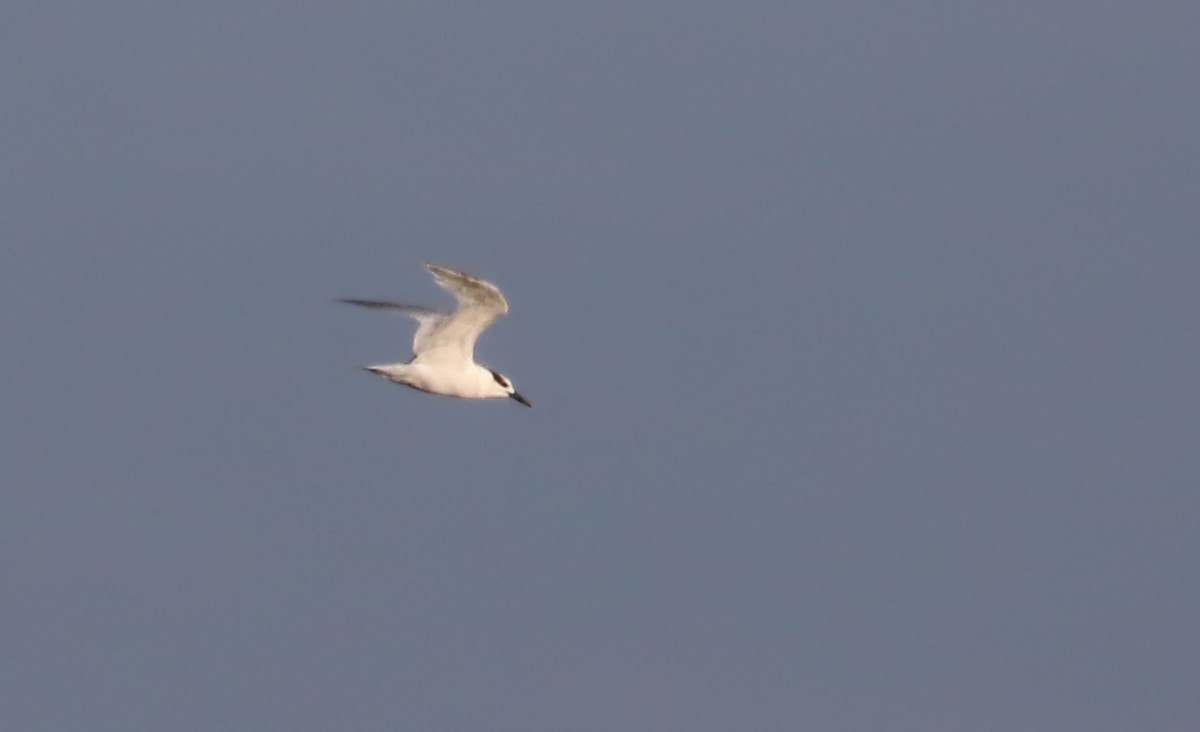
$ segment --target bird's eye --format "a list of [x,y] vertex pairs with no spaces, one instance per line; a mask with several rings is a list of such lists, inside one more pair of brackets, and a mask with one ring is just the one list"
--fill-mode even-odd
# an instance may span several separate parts
[[496,372],[492,372],[494,380],[502,387],[508,388],[509,384],[505,378]]

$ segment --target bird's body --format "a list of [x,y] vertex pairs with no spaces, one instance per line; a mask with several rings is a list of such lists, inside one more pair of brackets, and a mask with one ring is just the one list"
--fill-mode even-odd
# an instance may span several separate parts
[[422,307],[375,300],[346,299],[341,302],[372,308],[399,311],[417,320],[419,324],[413,342],[414,357],[408,362],[369,366],[367,370],[393,381],[425,392],[468,399],[512,398],[528,406],[533,406],[518,393],[506,377],[474,362],[474,346],[479,335],[508,311],[508,304],[499,289],[489,282],[441,265],[429,264],[428,268],[438,285],[455,296],[460,306],[452,313],[445,313]]
[[397,383],[409,386],[425,392],[468,399],[484,399],[493,397],[510,396],[507,394],[496,394],[493,373],[488,369],[473,363],[457,365],[433,365],[420,363],[415,360],[408,363],[371,366],[365,369]]

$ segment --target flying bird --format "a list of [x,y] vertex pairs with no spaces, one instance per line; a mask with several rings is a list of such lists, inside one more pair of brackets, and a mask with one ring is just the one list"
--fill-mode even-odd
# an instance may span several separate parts
[[468,399],[511,398],[529,407],[534,406],[519,393],[507,377],[474,361],[474,348],[479,335],[508,311],[508,303],[496,286],[480,278],[438,264],[426,264],[436,283],[457,299],[458,307],[453,313],[447,313],[423,307],[376,300],[344,299],[339,301],[368,308],[399,311],[419,322],[412,344],[414,357],[407,362],[367,366],[366,370],[399,384],[430,393]]

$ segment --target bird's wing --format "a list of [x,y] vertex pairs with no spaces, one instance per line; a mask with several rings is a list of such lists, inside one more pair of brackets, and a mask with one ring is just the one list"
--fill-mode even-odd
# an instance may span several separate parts
[[427,348],[432,335],[448,316],[444,313],[423,307],[376,300],[348,299],[342,299],[341,302],[369,308],[398,311],[418,321],[418,327],[413,340],[413,354],[419,354]]
[[460,305],[457,310],[435,325],[422,350],[417,352],[423,361],[440,360],[473,360],[474,347],[478,336],[499,318],[508,312],[508,304],[498,288],[487,281],[441,265],[427,264],[428,269],[438,285],[453,295]]

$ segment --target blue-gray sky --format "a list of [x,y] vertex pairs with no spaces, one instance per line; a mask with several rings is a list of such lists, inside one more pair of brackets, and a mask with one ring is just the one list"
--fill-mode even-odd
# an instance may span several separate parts
[[[1192,730],[1200,720],[1200,340],[1199,6],[1191,2],[532,2],[7,2],[0,12],[0,327],[3,333],[0,440],[0,728],[36,731],[381,730]],[[334,303],[347,295],[449,305],[421,267],[426,260],[459,265],[504,287],[513,311],[481,340],[479,358],[510,376],[537,407],[431,398],[372,378],[356,367],[408,355],[410,323]]]

